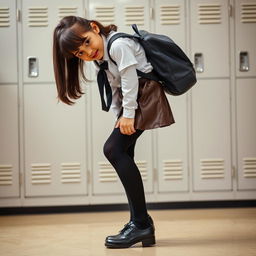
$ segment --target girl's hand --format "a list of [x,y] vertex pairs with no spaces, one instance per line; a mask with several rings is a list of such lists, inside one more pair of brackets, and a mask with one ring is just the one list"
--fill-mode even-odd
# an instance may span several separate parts
[[130,135],[136,132],[136,130],[134,128],[134,120],[135,120],[134,118],[130,118],[120,117],[117,121],[116,126],[115,124],[115,128],[118,128],[119,127],[122,134]]

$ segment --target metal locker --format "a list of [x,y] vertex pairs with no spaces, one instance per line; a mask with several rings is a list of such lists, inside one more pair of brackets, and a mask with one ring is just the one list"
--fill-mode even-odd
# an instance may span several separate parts
[[230,121],[229,83],[229,79],[209,79],[205,80],[201,79],[193,89],[192,96],[192,134],[193,170],[193,191],[208,191],[231,190],[232,186],[231,155],[231,132]]
[[19,197],[19,154],[18,131],[18,98],[17,85],[8,85],[0,84],[0,149],[1,150],[0,157],[0,197]]
[[187,47],[186,26],[186,17],[185,0],[160,0],[153,2],[155,3],[154,8],[154,21],[155,25],[154,27],[155,33],[169,36],[177,44],[186,52]]
[[187,131],[188,127],[187,116],[187,106],[186,97],[182,96],[179,96],[179,99],[175,97],[171,97],[170,105],[175,119],[175,123],[170,126],[162,128],[157,130],[157,153],[158,187],[158,192],[188,191],[188,140]]
[[[157,161],[158,179],[158,192],[179,191],[188,191],[188,142],[187,131],[188,127],[187,116],[187,94],[176,97],[168,95],[167,97],[171,106],[175,121],[176,122],[169,127],[157,130],[157,147],[156,151],[158,162]],[[155,33],[168,35],[171,38],[186,52],[187,39],[186,34],[185,1],[169,0],[163,0],[159,1],[155,1]],[[166,138],[169,138],[168,143],[166,143]]]
[[86,133],[85,99],[78,100],[75,106],[64,105],[64,103],[57,103],[55,84],[29,84],[24,87],[24,132],[25,167],[26,183],[25,187],[26,191],[25,195],[31,197],[35,196],[58,195],[82,195],[87,194],[87,163],[86,158],[87,154],[86,146],[87,142]]
[[248,0],[235,0],[235,39],[236,43],[235,45],[236,67],[236,99],[237,145],[237,155],[238,177],[238,190],[249,190],[256,189],[256,139],[255,135],[256,125],[255,111],[256,107],[255,99],[256,91],[256,14],[256,1],[254,0],[246,1]]
[[229,77],[230,68],[229,67],[229,27],[228,0],[195,0],[189,1],[190,5],[191,25],[190,27],[191,33],[191,45],[192,57],[194,58],[195,68],[196,69],[198,78],[213,77]]
[[75,15],[82,16],[83,12],[83,0],[56,0],[52,1],[46,0],[23,0],[22,5],[22,13],[23,21],[22,32],[24,36],[23,53],[23,72],[24,82],[54,82],[52,58],[52,44],[53,30],[54,28],[62,17],[70,15]]
[[[88,194],[87,187],[87,139],[86,135],[87,131],[86,106],[85,104],[86,100],[85,96],[78,100],[74,106],[69,106],[57,101],[56,87],[53,81],[52,50],[52,43],[53,29],[57,24],[59,19],[68,15],[77,15],[82,16],[83,8],[83,0],[69,1],[70,0],[49,1],[32,1],[24,0],[22,5],[23,19],[22,27],[23,35],[24,65],[23,69],[24,117],[24,138],[25,172],[25,197],[45,196],[84,195]],[[28,67],[32,68],[30,73]]]
[[19,162],[18,121],[18,81],[17,64],[18,60],[17,47],[18,43],[17,38],[16,11],[16,0],[0,0],[0,35],[1,39],[0,44],[0,54],[1,58],[0,69],[0,197],[19,197],[20,194],[19,189]]
[[130,25],[137,24],[139,29],[149,29],[150,25],[150,19],[149,14],[150,16],[149,0],[134,0],[130,1],[126,0],[118,1],[120,0],[107,0],[103,1],[99,0],[90,1],[89,7],[91,19],[92,18],[99,21],[103,24],[106,25],[110,24],[114,24],[118,26],[118,31],[129,33],[133,34],[134,32]]
[[235,0],[235,42],[236,66],[236,77],[245,77],[256,76],[256,16],[256,0],[250,0],[248,1],[244,0]]
[[190,1],[191,23],[191,48],[198,79],[197,85],[192,90],[192,142],[193,188],[194,191],[210,191],[231,190],[232,186],[231,179],[232,174],[231,165],[231,129],[230,122],[231,118],[230,99],[230,91],[229,42],[229,25],[228,0],[223,1],[213,0],[209,1],[203,0],[198,0],[194,1]]
[[16,0],[0,0],[0,34],[1,38],[0,45],[1,56],[0,69],[0,83],[17,83],[18,81],[17,45],[17,35],[16,12]]
[[[94,78],[94,82],[90,85],[91,113],[92,117],[91,122],[92,138],[93,174],[93,195],[120,194],[125,192],[114,169],[103,153],[103,146],[105,142],[114,128],[115,118],[111,111],[108,113],[101,110],[101,106],[97,83],[95,82],[96,78]],[[110,24],[116,24],[119,32],[134,33],[130,26],[133,22],[138,24],[139,28],[149,29],[149,17],[148,13],[149,7],[149,1],[142,0],[136,1],[94,1],[89,2],[90,18],[100,21],[105,25]],[[141,173],[143,181],[145,192],[149,193],[153,191],[153,176],[151,132],[149,131],[145,131],[138,140],[136,145],[135,160]]]
[[238,148],[237,153],[238,175],[238,190],[247,190],[256,189],[256,129],[256,116],[255,112],[256,108],[256,103],[255,99],[256,93],[256,77],[247,79],[238,78],[236,82],[237,90],[237,94],[236,98],[237,104],[237,146]]

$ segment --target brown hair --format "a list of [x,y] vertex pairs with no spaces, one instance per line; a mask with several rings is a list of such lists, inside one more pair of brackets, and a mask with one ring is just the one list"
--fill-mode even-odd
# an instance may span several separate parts
[[83,43],[85,39],[82,34],[92,30],[90,23],[93,22],[98,26],[100,30],[100,34],[106,36],[112,31],[117,31],[117,26],[113,24],[107,26],[103,26],[100,22],[93,20],[88,20],[80,17],[74,16],[66,16],[61,20],[54,30],[53,37],[53,62],[55,79],[57,88],[58,98],[63,102],[69,105],[75,104],[71,99],[77,99],[81,97],[83,93],[81,88],[80,81],[80,75],[84,81],[89,81],[85,76],[83,68],[84,61],[75,56],[72,52],[76,51]]

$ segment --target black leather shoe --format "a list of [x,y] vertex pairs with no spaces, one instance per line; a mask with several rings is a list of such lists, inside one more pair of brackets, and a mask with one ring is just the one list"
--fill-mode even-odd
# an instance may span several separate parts
[[153,227],[153,228],[155,232],[155,228],[153,220],[149,214],[148,216],[149,222]]
[[133,221],[131,221],[124,226],[124,227],[121,231],[120,230],[118,235],[110,236],[107,237],[105,241],[105,246],[109,248],[127,248],[139,242],[142,242],[142,247],[151,246],[155,244],[155,230],[154,226],[153,221],[150,216],[150,220],[152,223],[148,228],[144,229],[140,229],[136,227]]

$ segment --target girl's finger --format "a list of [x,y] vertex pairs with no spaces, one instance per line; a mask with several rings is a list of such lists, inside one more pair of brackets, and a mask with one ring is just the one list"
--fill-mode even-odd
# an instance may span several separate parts
[[115,128],[118,128],[119,126],[119,121],[117,121]]

